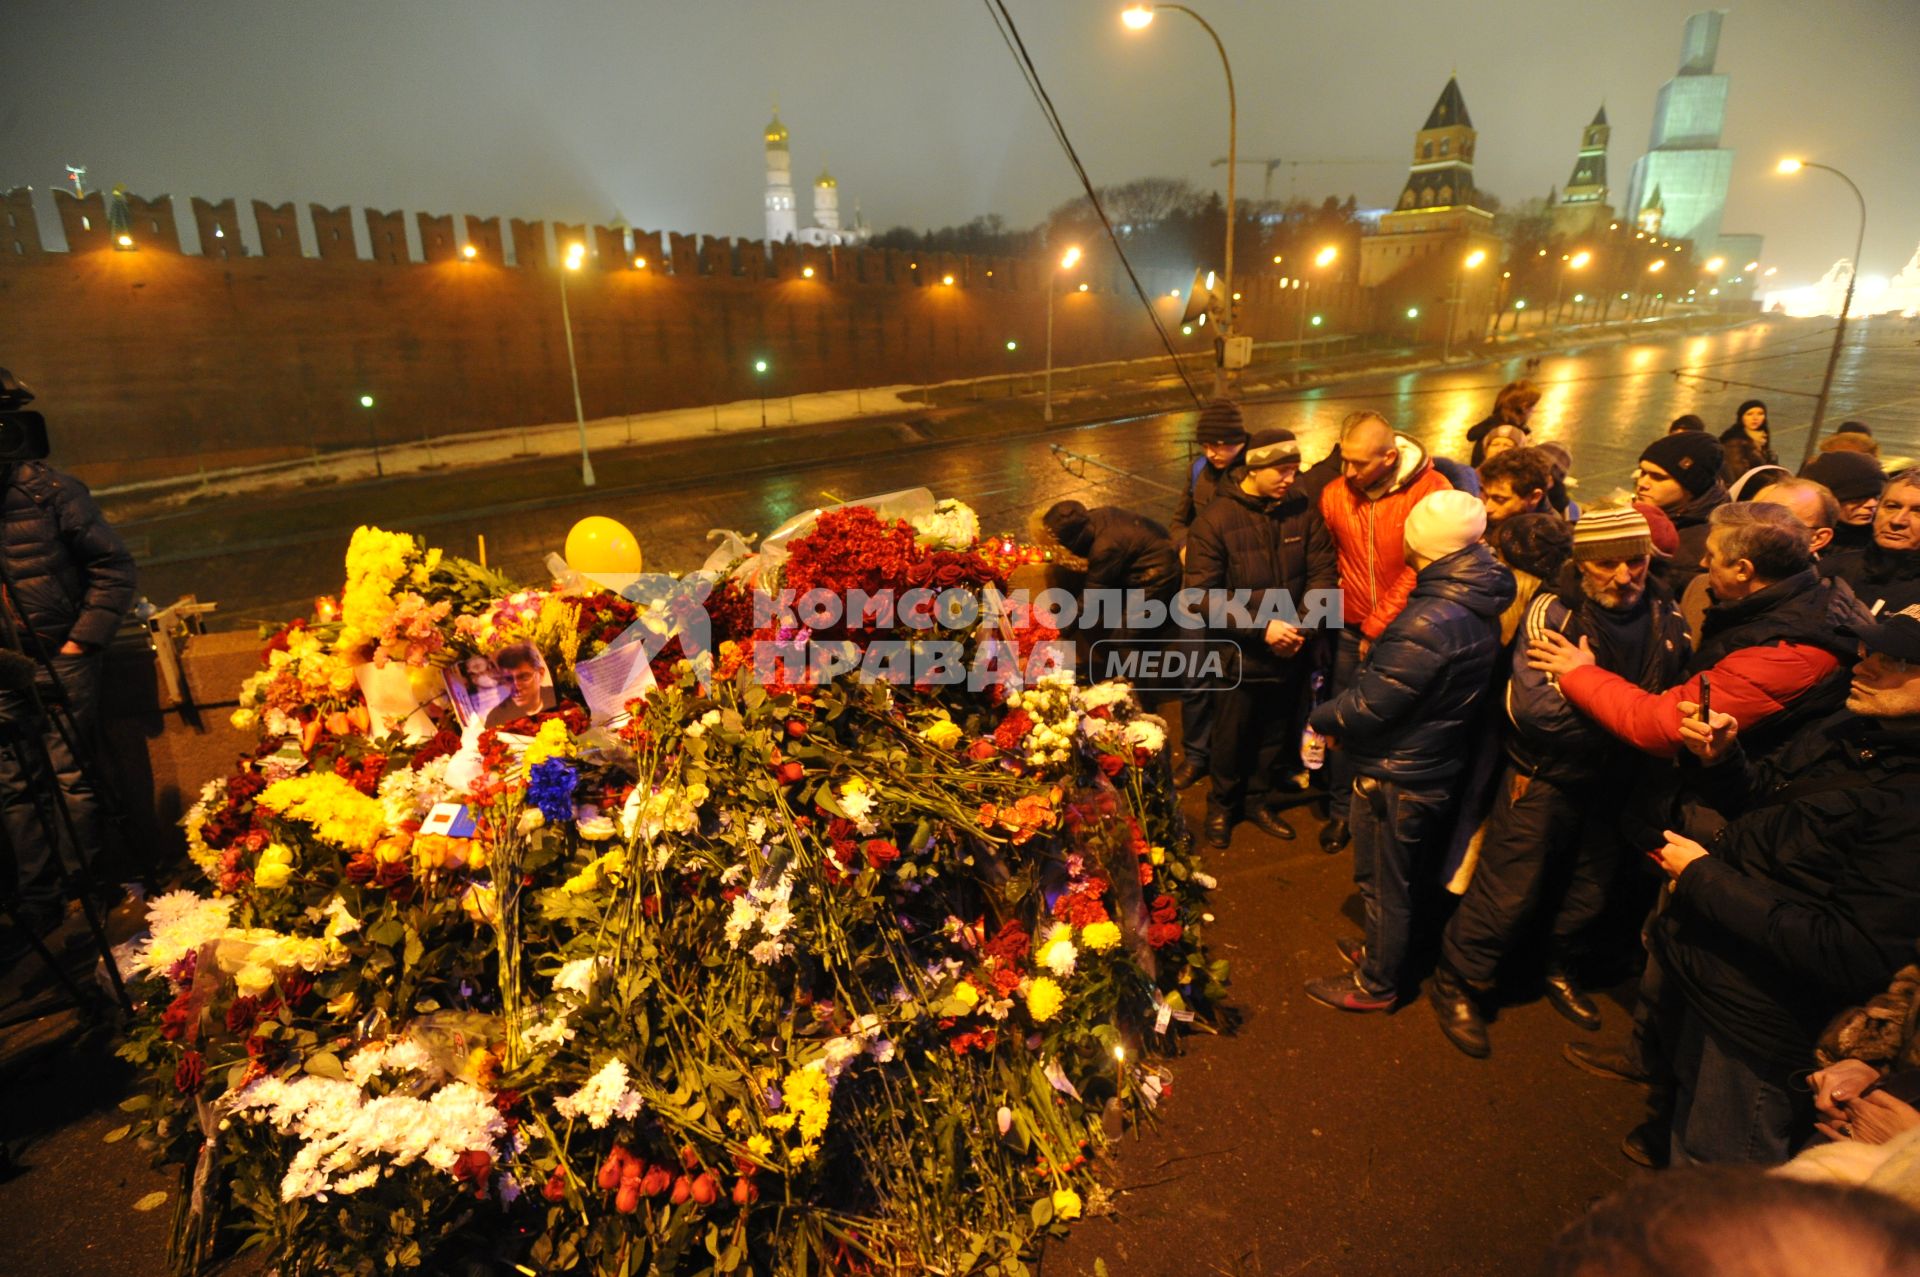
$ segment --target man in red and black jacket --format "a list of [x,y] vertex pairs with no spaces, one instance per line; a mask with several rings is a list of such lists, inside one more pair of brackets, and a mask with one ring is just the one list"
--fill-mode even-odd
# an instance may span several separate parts
[[1663,691],[1649,691],[1599,667],[1588,643],[1574,644],[1550,629],[1530,636],[1528,658],[1534,669],[1554,677],[1569,703],[1621,740],[1657,757],[1675,758],[1682,749],[1680,702],[1699,702],[1702,675],[1709,683],[1712,709],[1733,715],[1751,753],[1766,753],[1804,724],[1837,707],[1845,694],[1853,646],[1836,629],[1864,616],[1849,588],[1820,578],[1814,569],[1809,532],[1785,507],[1764,503],[1734,503],[1714,509],[1704,559],[1714,603],[1707,610],[1686,680]]

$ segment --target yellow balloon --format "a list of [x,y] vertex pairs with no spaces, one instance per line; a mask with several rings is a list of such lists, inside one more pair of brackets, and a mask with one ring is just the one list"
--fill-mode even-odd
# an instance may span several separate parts
[[569,566],[575,571],[590,575],[613,574],[638,574],[642,569],[642,553],[634,534],[619,521],[603,516],[588,516],[575,524],[566,538],[564,556]]

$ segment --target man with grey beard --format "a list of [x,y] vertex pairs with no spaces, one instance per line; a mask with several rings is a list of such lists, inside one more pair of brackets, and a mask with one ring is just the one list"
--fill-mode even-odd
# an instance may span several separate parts
[[1515,643],[1506,709],[1510,722],[1506,761],[1469,888],[1443,933],[1441,961],[1428,993],[1445,1034],[1462,1052],[1481,1059],[1491,1052],[1481,1001],[1493,986],[1499,963],[1533,914],[1545,911],[1553,918],[1545,992],[1555,1009],[1582,1028],[1598,1027],[1599,1012],[1575,981],[1576,946],[1603,908],[1626,847],[1623,832],[1608,813],[1620,811],[1622,796],[1634,793],[1647,756],[1617,740],[1566,700],[1555,678],[1528,663],[1528,642],[1549,629],[1592,648],[1600,666],[1651,692],[1678,681],[1691,650],[1684,623],[1666,586],[1650,575],[1653,536],[1645,515],[1631,507],[1591,509],[1573,529],[1573,560],[1535,595],[1523,622],[1524,641]]

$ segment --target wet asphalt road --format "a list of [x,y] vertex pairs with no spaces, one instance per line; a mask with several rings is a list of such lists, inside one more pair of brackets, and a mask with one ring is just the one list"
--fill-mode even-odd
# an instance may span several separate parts
[[[973,504],[986,531],[1021,530],[1030,511],[1064,498],[1133,507],[1167,517],[1186,469],[1193,413],[1170,412],[1007,438],[946,440],[877,422],[826,437],[775,431],[596,459],[601,486],[583,491],[570,458],[538,458],[487,469],[207,503],[157,518],[116,519],[142,559],[142,592],[161,603],[189,591],[220,602],[225,616],[284,616],[337,589],[346,537],[360,521],[424,534],[450,552],[471,555],[484,535],[491,561],[530,581],[576,519],[592,512],[620,518],[635,530],[652,564],[680,569],[699,566],[713,528],[762,533],[811,506],[922,485]],[[1749,396],[1770,400],[1776,451],[1796,466],[1831,339],[1827,321],[1768,320],[1703,335],[1624,343],[1609,341],[1546,355],[1530,374],[1546,391],[1534,419],[1535,437],[1566,442],[1573,452],[1577,499],[1590,503],[1628,485],[1637,453],[1677,415],[1694,411],[1719,431]],[[1341,416],[1359,407],[1374,408],[1445,456],[1466,456],[1465,429],[1485,414],[1500,383],[1528,372],[1518,357],[1499,363],[1367,376],[1247,403],[1248,425],[1279,424],[1295,430],[1310,461],[1331,449]],[[1836,380],[1829,428],[1852,416],[1870,422],[1888,455],[1920,455],[1920,322],[1887,318],[1855,327]],[[1055,444],[1124,472],[1084,464],[1070,474],[1050,450]],[[1092,416],[1092,407],[1067,403],[1062,415]]]
[[[1529,1271],[1554,1233],[1638,1171],[1616,1149],[1638,1109],[1634,1090],[1574,1071],[1558,1058],[1563,1042],[1582,1036],[1521,987],[1494,1027],[1492,1059],[1473,1062],[1447,1045],[1420,1000],[1389,1016],[1345,1016],[1307,1001],[1301,981],[1339,968],[1333,937],[1354,930],[1349,857],[1320,854],[1311,809],[1295,810],[1299,840],[1284,844],[1243,825],[1230,850],[1207,858],[1220,882],[1212,944],[1232,965],[1232,1001],[1245,1018],[1230,1036],[1193,1038],[1155,1131],[1121,1142],[1109,1171],[1112,1213],[1085,1221],[1043,1261],[1042,1273],[1154,1277],[1518,1273]],[[301,600],[338,588],[341,552],[353,523],[372,519],[465,552],[484,533],[496,559],[529,578],[580,514],[612,513],[633,525],[656,564],[693,566],[712,527],[764,530],[812,504],[921,484],[974,503],[988,529],[1018,529],[1031,509],[1064,497],[1165,511],[1172,498],[1148,483],[1089,467],[1077,478],[1053,459],[1051,442],[1163,483],[1179,482],[1192,414],[1168,414],[977,445],[910,446],[911,435],[872,430],[782,467],[781,452],[801,453],[799,440],[720,440],[669,465],[657,457],[607,460],[596,493],[570,493],[565,460],[353,489],[307,490],[128,527],[135,542],[170,547],[171,562],[145,566],[146,592],[159,599],[190,588],[223,601],[228,614],[289,615]],[[1,1038],[7,1135],[26,1140],[19,1173],[0,1176],[0,1272],[147,1275],[162,1270],[167,1206],[143,1215],[131,1207],[150,1190],[178,1188],[128,1145],[108,1145],[124,1080],[100,1041],[78,1042],[50,1028]],[[1749,394],[1772,399],[1778,450],[1795,461],[1810,401],[1777,391],[1817,389],[1827,342],[1819,323],[1762,322],[1716,335],[1579,349],[1546,358],[1534,375],[1548,387],[1536,433],[1571,443],[1584,501],[1624,482],[1641,445],[1681,411],[1696,411],[1717,428]],[[1517,363],[1367,378],[1248,408],[1252,422],[1279,421],[1301,433],[1310,458],[1326,451],[1340,416],[1358,406],[1376,406],[1439,449],[1451,452]],[[1832,421],[1859,416],[1873,425],[1887,454],[1920,454],[1920,330],[1901,321],[1865,326],[1842,365]],[[1606,991],[1603,1044],[1625,1037],[1630,984]],[[1668,371],[1684,363],[1776,392],[1676,379]],[[1204,785],[1184,795],[1190,819],[1201,815]],[[721,474],[686,480],[696,465]]]

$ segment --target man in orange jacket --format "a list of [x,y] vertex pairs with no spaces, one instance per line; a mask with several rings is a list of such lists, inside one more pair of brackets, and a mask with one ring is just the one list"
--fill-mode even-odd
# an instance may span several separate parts
[[[1421,443],[1397,432],[1378,412],[1360,411],[1343,420],[1338,448],[1342,478],[1321,490],[1319,511],[1335,542],[1343,601],[1343,628],[1339,636],[1331,690],[1336,695],[1352,683],[1368,649],[1405,606],[1417,576],[1405,559],[1404,530],[1407,517],[1425,496],[1452,486],[1433,466]],[[1324,850],[1337,853],[1349,840],[1347,817],[1352,780],[1346,761],[1336,748],[1329,761],[1330,819],[1319,839]]]

